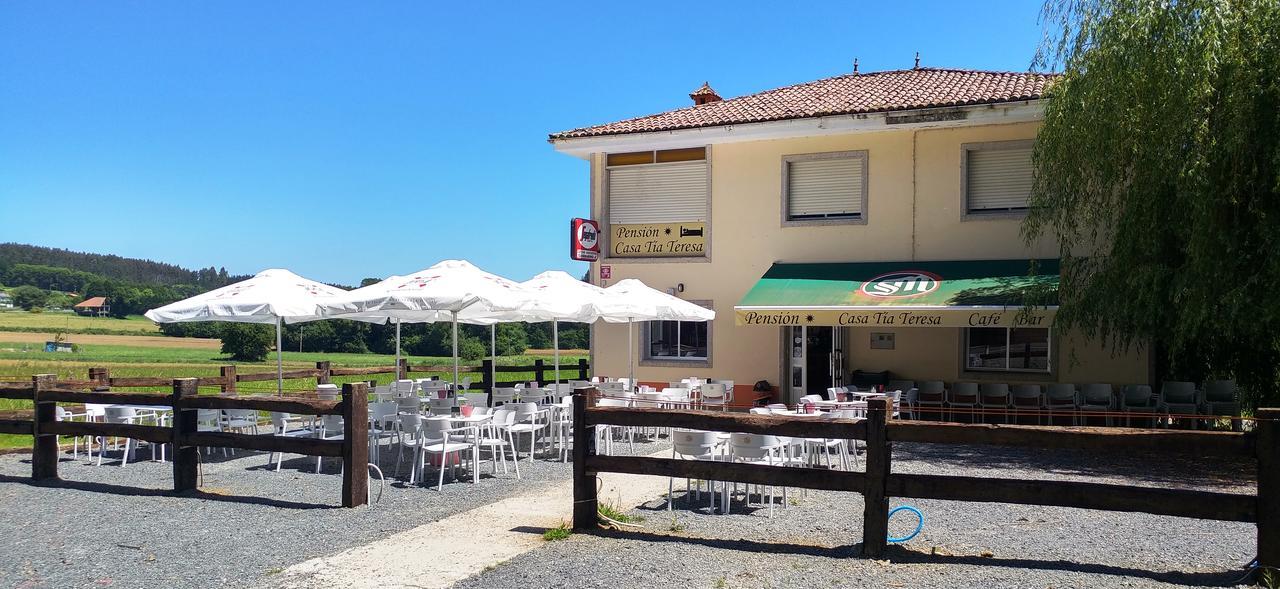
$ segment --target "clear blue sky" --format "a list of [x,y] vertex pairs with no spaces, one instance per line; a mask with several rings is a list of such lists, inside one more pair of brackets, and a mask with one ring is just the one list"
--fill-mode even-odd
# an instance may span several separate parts
[[551,132],[686,106],[689,93],[706,79],[724,98],[847,72],[855,55],[863,72],[910,67],[916,50],[926,66],[1026,71],[1040,36],[1036,0],[984,2],[980,9],[948,2],[834,2],[829,4],[717,2],[478,3],[174,2],[0,2],[0,239],[158,260],[191,267],[224,266],[233,274],[283,266],[318,280],[354,284],[364,277],[409,272],[447,258],[462,258],[520,281],[545,269],[586,270],[567,258],[568,219],[588,213],[588,166],[584,161],[554,152],[545,138]]

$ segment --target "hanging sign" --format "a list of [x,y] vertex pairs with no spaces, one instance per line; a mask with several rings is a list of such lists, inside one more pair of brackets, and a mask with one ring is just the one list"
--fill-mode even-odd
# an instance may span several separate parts
[[581,261],[595,261],[599,259],[600,246],[599,233],[599,226],[595,220],[581,218],[574,218],[571,222],[571,234],[570,247],[571,259]]
[[615,257],[704,257],[705,237],[705,221],[690,222],[637,224],[611,224],[610,229],[610,256]]

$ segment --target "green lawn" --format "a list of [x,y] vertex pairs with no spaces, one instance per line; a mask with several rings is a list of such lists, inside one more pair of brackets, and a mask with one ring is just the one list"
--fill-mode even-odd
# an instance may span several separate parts
[[17,310],[0,311],[0,331],[42,332],[47,331],[52,332],[79,333],[111,335],[159,335],[159,329],[154,323],[142,316],[131,316],[125,319],[102,317],[84,317],[73,313],[49,311],[38,313]]

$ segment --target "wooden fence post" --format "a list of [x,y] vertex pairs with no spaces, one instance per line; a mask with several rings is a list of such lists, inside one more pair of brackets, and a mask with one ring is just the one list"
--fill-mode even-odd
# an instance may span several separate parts
[[573,530],[594,530],[598,524],[597,478],[595,472],[588,472],[585,464],[587,457],[595,454],[595,441],[594,428],[589,428],[586,424],[586,413],[589,398],[594,395],[596,388],[577,390],[573,396],[573,501]]
[[94,382],[93,388],[102,388],[109,387],[109,369],[102,367],[89,368],[88,379]]
[[491,374],[497,374],[492,371],[493,363],[492,359],[486,358],[482,360],[481,388],[490,390],[496,385],[490,379]]
[[408,359],[406,358],[401,358],[397,364],[396,371],[397,369],[397,380],[403,379],[407,379],[409,374]]
[[545,362],[541,359],[536,359],[534,362],[534,366],[535,380],[539,386],[542,386],[544,382],[545,370]]
[[368,456],[368,387],[365,382],[343,384],[342,392],[344,426],[343,449],[344,467],[342,485],[342,507],[355,507],[367,504],[369,475]]
[[317,384],[331,384],[331,361],[316,361],[316,369],[320,372],[317,376]]
[[224,381],[220,388],[221,393],[236,393],[237,389],[237,369],[235,365],[221,366],[220,374]]
[[55,387],[57,376],[52,374],[40,374],[32,377],[34,413],[33,418],[33,434],[32,479],[37,480],[58,479],[58,448],[56,435],[42,433],[46,425],[56,420],[56,403],[42,401],[42,392]]
[[578,363],[578,380],[587,381],[590,379],[589,374],[589,364],[587,358],[579,358]]
[[889,402],[887,398],[877,397],[868,400],[866,439],[866,487],[864,494],[863,555],[872,558],[880,558],[886,546],[889,503],[886,490],[888,476],[891,470],[891,446],[887,439],[887,432],[889,413]]
[[[1256,434],[1257,472],[1258,481],[1257,490],[1257,556],[1259,565],[1266,567],[1280,567],[1280,408],[1263,408],[1257,410]],[[1273,575],[1277,572],[1275,568],[1271,568]]]
[[[187,436],[198,432],[198,413],[196,409],[189,409],[184,406],[184,398],[198,396],[198,381],[194,378],[173,378],[171,403],[173,408],[172,439],[172,454],[174,485],[174,492],[194,491],[198,486],[199,447],[186,444]],[[231,367],[233,380],[234,383],[234,367]]]

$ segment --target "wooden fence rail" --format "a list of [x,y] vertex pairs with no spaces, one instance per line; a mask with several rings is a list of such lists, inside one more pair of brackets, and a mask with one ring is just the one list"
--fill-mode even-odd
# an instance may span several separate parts
[[[342,505],[347,508],[366,504],[368,489],[368,388],[366,383],[344,384],[340,400],[266,396],[198,395],[198,378],[170,379],[171,393],[148,393],[84,391],[59,387],[55,375],[36,375],[28,387],[0,386],[0,398],[33,400],[35,407],[33,419],[0,419],[0,432],[33,435],[32,476],[35,480],[58,479],[58,436],[124,437],[172,446],[175,493],[197,488],[198,447],[221,447],[342,458],[344,462],[342,481]],[[341,415],[344,423],[343,440],[332,440],[223,432],[198,432],[196,411],[200,409],[240,409],[310,415]],[[80,403],[144,405],[173,409],[173,426],[56,420],[57,403]],[[105,380],[105,370],[100,373]]]
[[[320,384],[330,384],[334,377],[355,376],[368,376],[388,374],[393,378],[408,377],[415,373],[452,373],[453,365],[411,365],[403,358],[399,365],[342,368],[332,366],[331,361],[318,361],[315,368],[283,371],[283,380],[314,379]],[[88,369],[88,379],[60,379],[55,383],[59,388],[71,389],[142,388],[169,387],[173,379],[164,377],[112,377],[108,368],[96,367]],[[485,359],[481,365],[460,365],[460,373],[480,374],[482,378],[472,383],[471,388],[485,390],[493,387],[488,380],[491,373],[532,373],[540,386],[556,381],[554,365],[537,358],[532,365],[492,366],[491,360]],[[275,381],[278,375],[274,372],[239,373],[236,365],[219,366],[220,375],[216,377],[199,377],[194,379],[197,387],[218,387],[224,394],[237,392],[237,383]],[[562,365],[560,383],[575,380],[588,380],[590,376],[590,363],[584,358],[572,364]],[[13,383],[0,383],[0,398],[30,399],[30,386],[24,384],[16,387]],[[496,386],[509,387],[526,381],[497,381]]]
[[[708,411],[592,407],[597,390],[588,388],[574,395],[574,528],[591,529],[598,525],[596,473],[613,472],[853,492],[864,495],[863,554],[879,558],[887,544],[889,497],[897,497],[1069,507],[1257,523],[1259,564],[1280,567],[1280,409],[1261,409],[1254,433],[1178,431],[1148,429],[960,424],[890,420],[890,402],[883,397],[868,400],[868,420],[812,420]],[[1258,490],[1254,495],[1071,481],[1018,479],[897,473],[892,472],[892,444],[898,442],[995,445],[1134,453],[1179,453],[1197,457],[1251,457],[1258,462]],[[643,457],[597,455],[593,432],[596,425],[685,428],[705,431],[740,432],[791,437],[866,440],[866,472]]]

